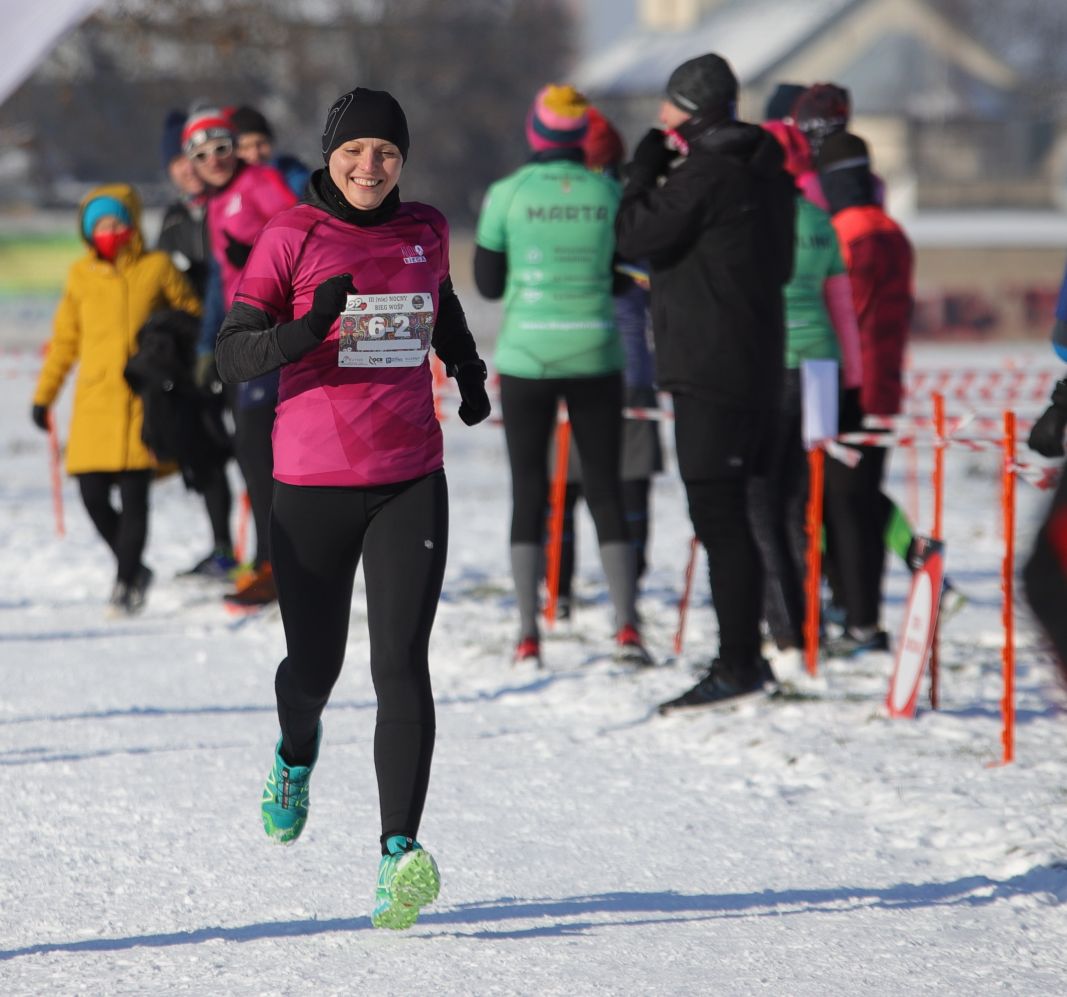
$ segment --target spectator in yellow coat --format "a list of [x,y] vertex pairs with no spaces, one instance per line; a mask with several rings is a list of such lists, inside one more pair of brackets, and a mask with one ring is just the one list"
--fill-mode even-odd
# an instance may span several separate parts
[[[141,440],[143,413],[141,402],[124,379],[124,367],[137,348],[138,331],[153,312],[170,307],[199,315],[200,305],[195,293],[165,252],[146,252],[140,226],[141,203],[135,189],[126,184],[112,184],[95,189],[81,202],[78,227],[89,251],[72,265],[54,321],[54,330],[33,398],[32,419],[39,428],[48,430],[50,409],[73,365],[78,365],[66,457],[67,471],[78,479],[81,496],[93,525],[114,554],[118,568],[109,604],[117,615],[141,611],[152,573],[141,561],[147,537],[148,489],[157,462]],[[112,506],[112,490],[118,487],[120,508]]]

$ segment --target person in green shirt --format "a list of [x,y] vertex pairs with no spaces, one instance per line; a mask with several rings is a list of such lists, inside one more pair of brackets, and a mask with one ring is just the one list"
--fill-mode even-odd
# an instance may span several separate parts
[[617,182],[584,166],[582,144],[588,125],[588,102],[571,86],[549,85],[539,92],[527,117],[526,136],[532,154],[530,162],[488,188],[477,226],[474,272],[477,289],[488,299],[503,298],[504,318],[494,359],[500,378],[501,406],[513,486],[511,558],[521,625],[515,660],[541,662],[537,619],[545,508],[548,498],[547,456],[560,402],[564,401],[582,463],[587,504],[593,518],[616,618],[616,657],[640,664],[652,663],[637,631],[635,555],[629,541],[623,507],[619,463],[622,424],[624,351],[615,325],[613,305],[614,222],[620,195]]
[[[786,317],[785,374],[780,408],[768,451],[766,476],[751,479],[749,489],[753,528],[765,567],[764,615],[776,648],[772,655],[772,668],[779,681],[788,681],[803,669],[802,652],[805,602],[804,589],[806,540],[805,511],[808,489],[807,459],[802,439],[802,366],[805,360],[835,360],[841,365],[843,388],[841,418],[844,430],[859,428],[858,391],[862,376],[858,331],[849,280],[829,213],[798,192],[793,276],[784,289]],[[811,169],[806,138],[796,127],[777,120],[763,124],[784,149],[786,170],[796,178]]]

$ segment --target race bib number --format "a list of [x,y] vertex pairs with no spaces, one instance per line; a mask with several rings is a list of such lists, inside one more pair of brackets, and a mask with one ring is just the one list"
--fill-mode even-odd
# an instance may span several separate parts
[[340,315],[339,367],[418,367],[423,363],[429,350],[434,322],[433,298],[429,292],[392,294],[348,295],[345,311]]

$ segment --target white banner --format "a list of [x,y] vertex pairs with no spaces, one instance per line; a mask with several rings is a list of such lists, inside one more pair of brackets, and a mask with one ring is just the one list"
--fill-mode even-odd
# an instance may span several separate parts
[[102,0],[36,0],[30,4],[22,0],[0,0],[0,106],[28,78],[66,32],[79,24],[102,4]]

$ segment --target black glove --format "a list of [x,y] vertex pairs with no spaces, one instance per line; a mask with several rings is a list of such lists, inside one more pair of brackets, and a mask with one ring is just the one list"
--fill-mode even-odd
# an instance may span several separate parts
[[324,340],[333,324],[345,309],[348,295],[357,293],[350,273],[342,273],[326,279],[316,287],[311,308],[304,318],[310,332],[321,341]]
[[1035,423],[1029,435],[1028,444],[1031,449],[1045,457],[1056,457],[1065,455],[1064,438],[1067,428],[1067,378],[1057,382],[1051,396],[1051,404]]
[[666,144],[666,135],[661,129],[652,128],[643,137],[634,150],[631,162],[627,169],[627,179],[646,186],[653,186],[659,176],[665,174],[675,154]]
[[860,400],[862,390],[858,387],[853,388],[846,388],[841,391],[839,407],[839,433],[842,434],[861,431],[863,424],[863,412]]
[[226,232],[226,238],[227,242],[224,252],[229,262],[235,267],[239,269],[243,268],[249,257],[252,248],[251,244],[239,242]]
[[449,375],[455,378],[462,400],[458,412],[460,418],[468,427],[484,421],[491,413],[491,405],[485,387],[487,371],[484,361],[475,358],[449,370]]
[[213,354],[207,353],[197,356],[194,373],[194,380],[197,386],[203,393],[211,395],[219,394],[222,389],[222,384],[215,359]]
[[34,424],[40,429],[45,432],[49,431],[48,413],[49,411],[48,406],[38,405],[33,405],[31,413],[31,417]]

